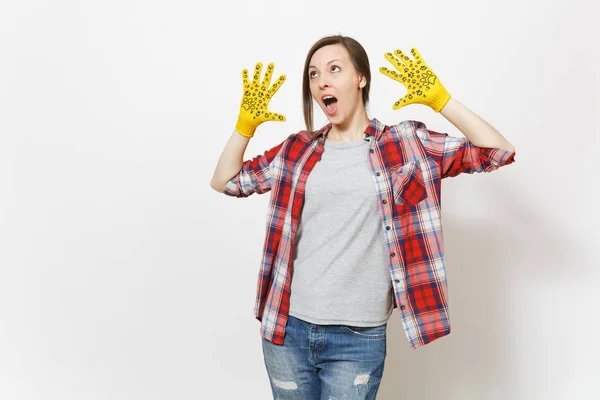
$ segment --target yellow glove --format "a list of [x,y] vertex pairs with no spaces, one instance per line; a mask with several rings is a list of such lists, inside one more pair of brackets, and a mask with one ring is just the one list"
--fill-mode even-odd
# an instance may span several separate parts
[[280,114],[269,111],[267,107],[270,100],[285,80],[286,76],[282,74],[275,83],[269,88],[274,67],[273,63],[269,63],[262,84],[259,81],[262,69],[262,62],[256,64],[252,82],[250,83],[248,79],[248,70],[244,68],[242,72],[243,84],[243,93],[238,120],[236,124],[236,131],[242,135],[251,138],[253,136],[257,126],[264,122],[269,120],[282,122],[286,120],[285,116]]
[[379,71],[385,75],[403,84],[409,92],[392,106],[396,110],[406,105],[417,103],[423,104],[431,107],[434,111],[439,112],[446,104],[451,96],[431,69],[422,58],[416,48],[412,48],[411,52],[414,58],[414,62],[400,50],[395,50],[396,57],[391,53],[386,53],[385,58],[393,64],[398,71],[392,70],[385,67],[380,67]]

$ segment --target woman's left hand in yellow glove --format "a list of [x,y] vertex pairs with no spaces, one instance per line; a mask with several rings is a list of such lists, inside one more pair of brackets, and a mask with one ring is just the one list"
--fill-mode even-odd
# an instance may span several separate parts
[[409,92],[406,95],[398,100],[393,106],[394,111],[406,105],[417,103],[427,105],[438,113],[446,104],[451,96],[431,69],[425,62],[415,47],[410,50],[415,60],[412,60],[400,50],[395,50],[393,54],[389,52],[385,54],[385,58],[392,63],[397,70],[392,70],[385,67],[380,67],[379,71],[385,75],[403,84]]

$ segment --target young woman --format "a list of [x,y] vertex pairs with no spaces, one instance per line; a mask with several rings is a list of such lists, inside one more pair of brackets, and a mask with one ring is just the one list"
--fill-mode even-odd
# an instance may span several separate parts
[[[285,121],[285,117],[268,109],[268,102],[286,80],[284,74],[269,88],[274,67],[270,63],[261,83],[262,63],[257,63],[251,83],[246,69],[242,70],[244,91],[236,127],[219,160],[210,187],[229,196],[246,197],[254,193],[271,192],[263,256],[258,282],[255,316],[260,322],[264,359],[274,399],[375,399],[383,372],[386,350],[387,321],[394,308],[398,309],[405,333],[413,350],[450,333],[440,207],[441,179],[462,173],[489,172],[514,161],[514,148],[500,133],[453,98],[416,50],[412,49],[413,60],[399,50],[384,55],[396,69],[380,68],[380,72],[403,84],[409,92],[394,104],[394,109],[415,103],[425,104],[443,115],[464,134],[465,138],[454,137],[427,129],[420,121],[406,121],[388,127],[367,114],[371,77],[368,57],[363,47],[351,37],[336,35],[322,38],[313,45],[306,56],[302,92],[306,129],[292,135],[262,155],[243,161],[244,152],[258,125],[266,121]],[[313,131],[313,100],[318,104],[330,122],[319,130]]]

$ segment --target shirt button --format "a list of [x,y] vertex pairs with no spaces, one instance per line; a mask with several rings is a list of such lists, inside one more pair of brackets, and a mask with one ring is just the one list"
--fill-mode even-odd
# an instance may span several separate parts
[[389,230],[392,228],[390,226],[386,226],[386,230],[390,231]]
[[376,172],[376,176],[380,176],[381,175],[380,172]]
[[394,252],[393,252],[389,255],[392,257],[393,257],[397,254]]
[[398,283],[401,281],[399,279],[395,279],[395,282]]
[[382,202],[383,204],[387,204],[387,200],[384,199]]
[[372,149],[370,149],[370,153],[374,153],[374,150]]
[[400,308],[403,310],[406,308],[405,305],[401,305]]

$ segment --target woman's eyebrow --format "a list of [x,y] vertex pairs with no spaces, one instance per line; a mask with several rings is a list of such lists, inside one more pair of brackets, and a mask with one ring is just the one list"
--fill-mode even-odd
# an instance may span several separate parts
[[[327,65],[335,61],[343,62],[341,60],[337,59],[332,59],[334,60],[330,60],[327,64]],[[311,65],[309,65],[309,69],[311,67],[316,68],[315,66]]]

